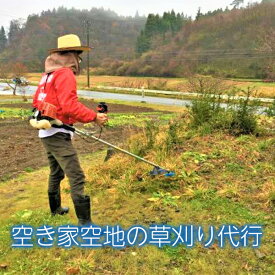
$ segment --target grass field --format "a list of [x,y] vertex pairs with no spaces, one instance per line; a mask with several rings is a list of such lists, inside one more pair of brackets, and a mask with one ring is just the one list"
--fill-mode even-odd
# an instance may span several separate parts
[[[23,172],[0,183],[0,221],[0,274],[153,274],[274,274],[275,270],[274,239],[275,229],[274,209],[275,205],[274,159],[275,141],[274,134],[271,130],[274,123],[274,118],[259,117],[259,122],[263,130],[259,136],[246,135],[235,137],[223,132],[205,133],[190,128],[189,124],[190,116],[186,109],[174,108],[172,113],[167,113],[172,108],[151,105],[151,112],[127,113],[116,113],[111,115],[109,131],[121,127],[127,128],[135,122],[136,130],[129,134],[129,138],[122,141],[123,135],[119,136],[116,144],[174,171],[176,176],[170,178],[162,176],[152,177],[148,175],[151,167],[128,156],[116,153],[109,161],[104,162],[106,151],[101,149],[89,154],[90,149],[96,145],[83,143],[85,153],[80,153],[80,160],[87,179],[85,190],[92,198],[92,218],[94,223],[101,226],[118,224],[125,228],[138,224],[148,227],[153,224],[163,224],[175,226],[182,224],[202,225],[207,232],[210,225],[218,227],[224,224],[233,224],[240,226],[247,224],[258,224],[263,226],[264,233],[261,246],[256,249],[250,248],[232,248],[226,240],[226,248],[219,248],[216,242],[209,248],[204,248],[199,242],[191,249],[182,244],[174,248],[167,246],[161,248],[151,245],[140,247],[128,247],[124,249],[102,248],[98,249],[64,248],[54,248],[44,249],[37,247],[29,249],[21,249],[11,248],[10,227],[19,223],[37,227],[45,224],[55,226],[77,223],[72,204],[68,179],[62,181],[62,193],[63,205],[68,205],[72,211],[66,216],[58,216],[52,217],[49,213],[47,197],[47,186],[48,168],[26,166]],[[14,128],[14,145],[10,144],[11,158],[15,144],[26,145],[35,141],[28,136],[17,136],[18,131]],[[2,123],[15,116],[21,115],[20,110],[6,107],[9,112],[1,119]],[[2,141],[12,137],[6,137],[7,129],[0,126],[0,137]],[[145,105],[138,103],[134,107],[138,108]]]
[[[137,77],[115,76],[97,76],[95,75],[90,78],[92,88],[99,86],[121,87],[126,88],[140,88],[162,90],[180,91],[185,92],[186,90],[186,84],[187,80],[183,78],[168,78],[146,77]],[[275,97],[275,83],[265,83],[259,80],[256,81],[252,80],[246,80],[238,79],[232,80],[230,79],[225,81],[227,85],[235,85],[238,87],[245,89],[250,86],[251,87],[255,87],[257,91],[257,96],[262,97]],[[87,80],[86,75],[81,75],[77,77],[78,84],[78,88],[82,89],[86,88],[87,84]],[[39,81],[41,74],[37,73],[31,73],[26,76],[29,81],[37,83]]]

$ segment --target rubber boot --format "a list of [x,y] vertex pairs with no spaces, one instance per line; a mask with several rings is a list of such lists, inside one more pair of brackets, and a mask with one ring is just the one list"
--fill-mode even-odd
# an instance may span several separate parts
[[57,215],[55,214],[62,215],[67,214],[69,212],[69,208],[67,207],[61,207],[61,199],[60,192],[48,192],[49,199],[49,203],[52,215]]
[[91,220],[91,214],[90,197],[88,196],[83,196],[83,198],[75,199],[74,202],[75,211],[78,219],[78,224],[79,226],[88,225],[92,223]]

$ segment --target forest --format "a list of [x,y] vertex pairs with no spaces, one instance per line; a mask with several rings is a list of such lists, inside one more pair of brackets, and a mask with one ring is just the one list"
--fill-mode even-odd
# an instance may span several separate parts
[[136,17],[122,17],[109,10],[93,8],[90,10],[78,10],[74,8],[68,9],[64,7],[56,9],[44,11],[39,15],[35,14],[28,16],[26,22],[22,22],[18,20],[11,21],[8,31],[5,32],[3,26],[0,31],[0,58],[3,63],[23,63],[31,72],[35,72],[43,70],[45,57],[48,55],[48,50],[56,47],[56,39],[60,36],[71,33],[77,34],[80,38],[83,44],[87,44],[87,32],[89,32],[90,38],[90,46],[93,47],[92,55],[92,65],[97,66],[102,63],[103,59],[109,58],[126,60],[131,59],[134,54],[134,45],[138,35],[145,23],[146,17],[140,17],[137,13]]
[[129,62],[115,61],[107,70],[107,74],[154,76],[182,77],[195,73],[206,75],[211,75],[230,78],[243,78],[274,79],[275,63],[274,65],[275,25],[275,3],[263,3],[261,4],[254,4],[241,9],[233,8],[232,10],[226,9],[224,10],[220,9],[204,14],[199,9],[195,20],[179,14],[175,15],[173,11],[170,13],[166,13],[161,17],[151,14],[148,16],[147,21],[137,40],[136,47],[137,58]]

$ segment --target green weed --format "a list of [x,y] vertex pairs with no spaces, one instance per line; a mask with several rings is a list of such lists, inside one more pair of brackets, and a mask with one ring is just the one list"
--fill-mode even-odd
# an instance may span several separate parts
[[240,164],[232,162],[230,162],[226,164],[226,169],[231,172],[239,173],[243,171],[244,169]]
[[23,170],[26,172],[30,173],[34,171],[35,170],[31,167],[27,167]]
[[141,127],[145,124],[148,123],[155,124],[151,122],[153,121],[151,120],[160,120],[166,122],[170,120],[174,115],[175,114],[164,114],[160,112],[146,112],[148,113],[128,114],[118,114],[120,113],[109,114],[109,120],[106,126],[107,127],[115,127],[119,126],[128,125]]
[[261,151],[265,151],[271,148],[275,147],[275,139],[271,139],[273,138],[270,139],[261,141],[260,143],[259,141],[258,148]]
[[192,184],[198,182],[201,178],[197,173],[195,170],[183,170],[179,173],[181,174],[177,177],[180,179],[182,179],[188,184]]
[[148,199],[150,201],[156,202],[160,202],[167,206],[171,206],[178,207],[177,202],[180,197],[181,196],[172,196],[171,193],[168,192],[166,193],[159,191],[160,192],[155,192],[153,193],[153,197]]
[[4,112],[0,112],[0,119],[9,118],[13,117],[16,118],[22,118],[22,119],[27,117],[31,115],[32,115],[32,110],[21,109],[17,108],[2,108],[0,109]]
[[182,154],[182,159],[183,161],[191,159],[197,164],[205,162],[209,157],[205,154],[203,154],[196,152],[189,151]]

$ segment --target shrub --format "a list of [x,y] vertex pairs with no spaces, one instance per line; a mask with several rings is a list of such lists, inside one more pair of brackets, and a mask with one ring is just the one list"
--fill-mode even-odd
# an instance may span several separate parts
[[[211,78],[201,77],[196,77],[189,80],[189,86],[192,90],[197,92],[198,94],[197,98],[192,101],[191,111],[192,119],[191,126],[197,128],[204,129],[203,132],[207,132],[219,129],[226,130],[231,134],[236,136],[244,134],[257,134],[257,128],[256,112],[258,105],[258,101],[250,99],[255,89],[248,86],[247,90],[243,90],[231,89],[231,94],[228,95],[226,102],[227,106],[222,106],[222,100],[221,93],[226,90],[222,80],[215,80]],[[237,100],[233,97],[236,93],[236,92],[245,94]]]
[[216,79],[209,77],[197,76],[188,79],[187,88],[189,92],[195,92],[199,94],[196,99],[192,101],[191,112],[193,118],[192,122],[192,126],[196,127],[201,125],[205,123],[209,123],[212,118],[222,111],[221,104],[221,95],[224,91],[228,89],[228,88],[221,79]]
[[156,123],[152,123],[151,121],[147,121],[145,126],[146,144],[146,149],[148,150],[153,148],[155,141],[155,137],[156,135],[159,131],[159,125]]
[[274,117],[275,115],[275,99],[274,97],[272,104],[273,105],[270,105],[267,109],[266,107],[265,113],[270,117]]
[[169,123],[169,127],[167,132],[166,145],[166,149],[168,153],[176,144],[177,144],[181,143],[180,139],[178,135],[178,130],[180,127],[180,122],[177,121],[173,122],[172,121]]
[[235,108],[234,108],[228,111],[233,113],[232,114],[232,121],[229,128],[229,132],[234,135],[251,134],[256,134],[257,132],[257,127],[256,112],[258,105],[258,101],[251,101],[250,98],[253,92],[253,88],[249,87],[245,90],[247,91],[243,90],[241,91],[245,94],[245,98],[240,98],[238,103]]
[[199,126],[206,122],[210,122],[211,118],[213,117],[215,113],[219,113],[221,108],[219,103],[215,97],[205,96],[199,96],[197,99],[192,102],[191,111],[193,119],[192,124],[192,126]]

